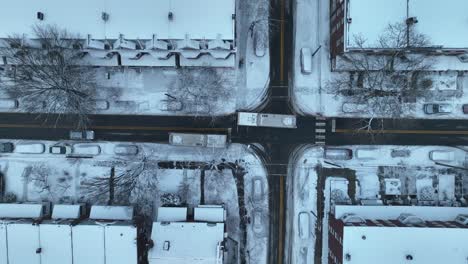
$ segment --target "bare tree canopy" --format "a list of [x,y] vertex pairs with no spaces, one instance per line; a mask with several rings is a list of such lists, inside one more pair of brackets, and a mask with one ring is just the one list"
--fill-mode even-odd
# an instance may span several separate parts
[[184,68],[178,71],[177,79],[171,84],[171,93],[175,98],[183,103],[184,107],[184,111],[194,114],[197,116],[212,116],[216,111],[217,107],[216,103],[223,100],[228,101],[233,94],[232,81],[224,75],[226,74],[220,70],[208,67],[203,67],[205,68],[195,69]]
[[77,48],[80,44],[79,38],[62,29],[55,26],[33,26],[34,37],[27,39],[19,35],[13,36],[6,40],[7,47],[0,49],[1,55],[6,57],[8,62],[15,69],[7,77],[1,87],[13,98],[21,99],[21,104],[28,112],[50,114],[57,114],[57,122],[64,114],[72,118],[78,128],[84,128],[88,122],[87,114],[93,111],[96,88],[95,77],[92,68],[80,65],[80,52]]
[[[327,91],[338,96],[345,96],[349,102],[367,106],[367,115],[374,116],[399,117],[414,106],[410,103],[418,97],[425,96],[429,91],[432,85],[432,81],[425,72],[431,69],[431,65],[425,54],[417,52],[430,45],[426,35],[418,34],[411,25],[399,23],[397,24],[390,24],[379,38],[376,46],[371,49],[367,46],[366,39],[361,36],[354,36],[355,49],[351,50],[342,56],[347,71],[336,75],[327,85]],[[374,53],[375,49],[380,52]]]

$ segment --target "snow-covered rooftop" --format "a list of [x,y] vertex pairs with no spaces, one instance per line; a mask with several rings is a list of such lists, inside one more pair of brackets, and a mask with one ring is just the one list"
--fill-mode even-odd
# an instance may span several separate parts
[[187,208],[185,207],[159,207],[157,211],[157,221],[160,222],[172,222],[187,221]]
[[223,207],[221,206],[200,206],[195,208],[194,209],[194,219],[195,221],[208,222],[214,222],[221,223],[225,221],[225,211]]
[[[345,226],[343,236],[343,245],[344,263],[375,263],[384,264],[405,263],[418,264],[437,263],[466,264],[468,257],[468,245],[465,240],[468,236],[468,228],[428,228],[406,227],[367,227]],[[348,253],[349,261],[345,261]]]
[[0,204],[0,218],[39,218],[42,216],[43,210],[43,205],[41,204],[21,204],[13,203],[9,204],[7,203],[4,203]]
[[[154,34],[159,39],[185,39],[186,34],[191,39],[215,39],[220,35],[221,39],[234,40],[234,28],[235,0],[161,0],[157,1],[151,0],[137,0],[133,1],[117,0],[112,1],[102,0],[86,0],[74,1],[52,0],[33,1],[27,0],[15,0],[1,6],[3,11],[0,17],[0,25],[9,25],[0,27],[0,38],[5,38],[14,33],[23,34],[31,34],[31,27],[35,24],[55,24],[66,29],[70,32],[77,33],[85,37],[89,34],[94,39],[118,39],[121,33],[128,39],[151,39]],[[44,17],[42,21],[37,18],[37,12],[43,13]],[[108,14],[108,20],[104,22],[103,13]],[[173,20],[168,19],[171,11]]]
[[90,219],[105,220],[132,220],[133,218],[133,207],[129,206],[99,206],[95,205],[91,207],[90,218]]
[[224,240],[224,224],[220,223],[213,224],[205,223],[201,223],[175,222],[169,223],[153,222],[151,238],[154,242],[154,246],[149,253],[149,264],[182,264],[186,263],[199,264],[213,264],[222,263],[222,252],[219,244]]
[[376,44],[378,38],[389,24],[400,23],[404,23],[408,17],[416,17],[418,21],[415,25],[417,32],[427,35],[432,45],[441,46],[446,49],[461,48],[468,48],[468,11],[468,1],[464,0],[448,0],[444,1],[436,0],[409,0],[408,5],[406,0],[348,0],[347,18],[351,18],[351,23],[347,23],[347,48],[353,48],[352,37],[361,34],[367,39],[367,44],[372,46]]
[[334,214],[337,220],[347,213],[351,213],[367,219],[380,219],[384,220],[389,219],[397,219],[402,214],[412,214],[427,221],[453,221],[459,214],[468,214],[468,208],[464,207],[440,207],[418,206],[363,206],[341,205],[336,205]]

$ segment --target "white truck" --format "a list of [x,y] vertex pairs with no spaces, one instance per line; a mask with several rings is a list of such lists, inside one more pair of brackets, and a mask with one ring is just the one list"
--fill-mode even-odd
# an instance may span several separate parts
[[202,134],[180,133],[169,133],[169,142],[171,145],[182,146],[193,146],[193,147],[197,146],[201,147],[218,148],[225,148],[227,143],[227,135],[211,134]]
[[296,128],[296,116],[292,115],[273,114],[265,113],[256,113],[242,112],[238,112],[237,121],[238,126],[248,126],[265,127],[288,128]]

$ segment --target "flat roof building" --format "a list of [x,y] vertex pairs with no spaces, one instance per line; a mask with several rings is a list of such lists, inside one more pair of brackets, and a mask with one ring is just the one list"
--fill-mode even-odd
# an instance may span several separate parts
[[154,246],[149,251],[148,256],[150,264],[182,264],[186,263],[199,264],[222,264],[224,258],[225,222],[225,211],[223,207],[217,206],[202,206],[193,209],[195,217],[193,221],[189,221],[186,214],[184,219],[180,219],[181,213],[187,212],[186,208],[159,208],[158,213],[157,222],[153,222],[151,237]]
[[81,207],[77,205],[58,205],[54,206],[51,220],[41,212],[43,205],[19,204],[0,204],[0,264],[40,264],[87,264],[91,263],[96,264],[138,264],[137,237],[137,228],[124,212],[132,212],[132,207],[98,207],[93,210],[95,219],[82,220]]
[[336,206],[329,218],[329,231],[328,236],[329,252],[328,259],[330,264],[363,263],[375,263],[388,264],[401,263],[434,264],[440,263],[463,264],[468,260],[468,245],[467,241],[468,233],[468,208],[405,206]]

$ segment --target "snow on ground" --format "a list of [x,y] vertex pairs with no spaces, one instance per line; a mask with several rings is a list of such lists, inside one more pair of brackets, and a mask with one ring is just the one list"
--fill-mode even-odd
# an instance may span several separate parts
[[[289,251],[286,255],[288,263],[316,263],[319,252],[313,252],[317,245],[321,245],[321,263],[327,263],[328,249],[328,215],[333,204],[381,204],[385,202],[391,204],[401,204],[443,206],[466,206],[466,191],[468,183],[465,179],[468,174],[463,168],[467,167],[468,152],[462,147],[424,146],[403,146],[390,145],[386,146],[341,146],[340,149],[350,149],[354,155],[348,160],[340,160],[324,159],[324,147],[306,146],[297,149],[290,162],[291,166],[287,183],[288,201],[286,240],[286,247]],[[400,199],[392,200],[391,196],[383,195],[386,191],[385,179],[397,179],[402,183],[397,189]],[[438,166],[430,157],[430,153],[435,150],[453,154],[453,160],[440,161]],[[300,220],[300,214],[308,213],[311,217],[308,226],[313,230],[309,239],[304,239],[303,231],[305,222]],[[315,235],[322,235],[316,239]]]
[[[244,186],[239,187],[244,191],[246,218],[246,237],[245,246],[249,263],[266,263],[267,257],[269,221],[268,196],[268,188],[266,176],[266,170],[259,157],[244,145],[232,144],[226,149],[181,147],[163,144],[141,143],[125,143],[105,142],[79,143],[80,147],[88,144],[100,147],[100,153],[91,158],[73,158],[74,142],[68,141],[59,142],[45,141],[1,140],[21,144],[37,143],[44,144],[46,152],[38,154],[24,154],[17,151],[10,154],[1,154],[0,171],[4,176],[5,184],[5,201],[28,201],[32,202],[49,201],[56,203],[70,203],[84,201],[92,203],[100,203],[108,201],[108,183],[112,168],[115,168],[115,177],[130,175],[124,178],[136,186],[129,190],[122,186],[126,200],[122,198],[116,187],[114,205],[124,201],[135,204],[144,215],[151,217],[154,215],[154,207],[167,203],[194,206],[201,204],[223,204],[227,210],[227,228],[230,239],[240,242],[242,232],[240,225],[237,182],[230,169],[217,170],[217,165],[223,163],[236,163],[245,169]],[[204,170],[204,183],[202,183],[202,168],[165,168],[176,161],[202,162],[209,165]],[[68,156],[48,153],[49,147],[58,144],[68,144],[72,149],[72,155]],[[122,145],[138,147],[138,155],[117,155],[113,152],[117,146],[122,147]],[[104,191],[104,198],[90,200],[96,193]],[[105,183],[101,186],[90,186],[89,183],[95,183]],[[158,162],[165,162],[166,166],[159,167]],[[202,198],[202,187],[205,191]],[[141,169],[141,174],[135,172]],[[101,177],[105,181],[98,181]]]
[[[336,96],[327,92],[327,87],[332,79],[337,77],[342,73],[332,72],[329,56],[330,52],[329,37],[329,3],[321,0],[301,0],[295,2],[294,44],[293,83],[293,90],[292,97],[294,109],[299,113],[332,117],[373,117],[372,113],[365,111],[367,106],[352,105],[343,109],[343,104],[350,103],[350,99],[343,96]],[[433,60],[431,78],[434,82],[433,88],[424,98],[417,98],[416,102],[408,105],[408,110],[401,116],[408,118],[441,119],[465,119],[466,115],[462,112],[462,105],[468,102],[468,77],[463,74],[468,68],[468,63],[463,63],[455,56],[438,56],[428,58]],[[448,103],[452,105],[453,109],[452,113],[440,115],[428,115],[424,113],[422,106],[427,103]],[[305,74],[301,72],[300,55],[301,48],[309,48],[313,52],[321,47],[312,60],[312,74]],[[340,68],[340,58],[337,58],[337,67]]]
[[[104,67],[96,68],[98,91],[97,99],[108,101],[108,109],[97,109],[95,113],[102,114],[175,115],[213,116],[231,114],[241,109],[246,110],[255,108],[261,105],[266,98],[269,79],[269,48],[268,27],[261,27],[260,25],[268,24],[269,10],[269,2],[265,0],[258,1],[250,0],[248,1],[236,1],[236,39],[236,63],[234,68],[216,67],[216,62],[205,61],[206,67],[187,67],[188,71],[193,71],[196,75],[197,69],[209,67],[215,68],[218,75],[214,75],[210,70],[206,78],[225,79],[225,87],[206,87],[207,91],[205,98],[196,100],[192,98],[186,98],[178,94],[174,87],[175,80],[180,79],[183,71],[170,67]],[[251,34],[250,26],[253,21],[262,21],[266,23],[257,23],[253,30],[263,31],[262,38],[257,38],[265,48],[265,56],[256,56],[254,51],[253,34]],[[183,103],[182,109],[166,111],[163,105],[165,100],[174,99]],[[16,111],[23,112],[20,101],[18,109],[0,109],[1,112]],[[8,98],[8,95],[0,92],[0,98]],[[201,86],[205,83],[201,77]],[[240,59],[244,63],[239,63]]]

